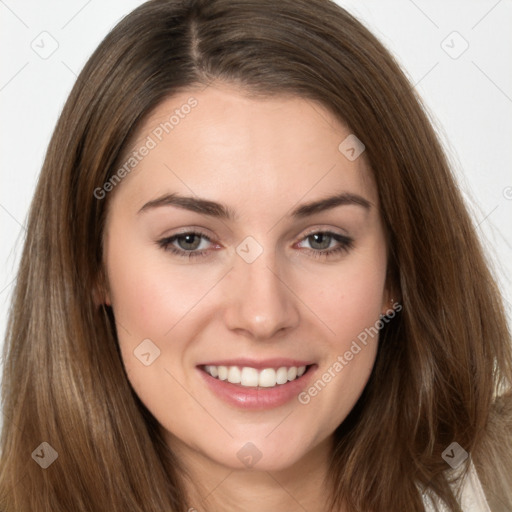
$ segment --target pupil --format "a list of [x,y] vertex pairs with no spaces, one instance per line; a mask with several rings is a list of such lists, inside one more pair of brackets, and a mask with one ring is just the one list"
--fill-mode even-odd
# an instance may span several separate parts
[[188,234],[190,235],[185,235],[183,236],[178,240],[180,245],[181,245],[182,249],[186,249],[188,250],[195,249],[199,246],[200,240],[200,239],[197,235],[193,234]]
[[310,236],[310,243],[312,248],[321,249],[326,249],[329,247],[331,239],[330,235],[327,235],[322,233],[318,233]]

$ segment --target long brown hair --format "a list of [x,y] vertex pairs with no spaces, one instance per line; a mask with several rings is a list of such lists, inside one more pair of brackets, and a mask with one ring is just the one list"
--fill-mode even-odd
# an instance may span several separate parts
[[[164,443],[157,424],[130,387],[119,353],[111,310],[96,305],[93,292],[102,283],[102,232],[109,198],[99,199],[93,193],[117,172],[123,154],[144,118],[163,100],[181,90],[218,80],[243,86],[249,93],[264,95],[293,94],[322,103],[349,126],[363,143],[378,186],[382,215],[390,240],[389,274],[404,309],[381,330],[376,364],[366,389],[349,416],[336,431],[331,464],[331,510],[344,503],[349,511],[423,511],[420,489],[434,491],[453,511],[461,510],[449,485],[449,467],[440,455],[453,440],[471,454],[494,510],[512,508],[512,446],[510,393],[512,366],[510,338],[500,296],[489,270],[473,226],[435,134],[413,89],[390,54],[362,24],[332,2],[320,0],[150,0],[123,19],[98,47],[82,71],[63,110],[50,143],[31,209],[5,344],[2,394],[4,421],[1,439],[0,507],[4,512],[137,511],[188,510],[178,460]],[[43,471],[30,455],[45,441],[59,454],[56,462]]]

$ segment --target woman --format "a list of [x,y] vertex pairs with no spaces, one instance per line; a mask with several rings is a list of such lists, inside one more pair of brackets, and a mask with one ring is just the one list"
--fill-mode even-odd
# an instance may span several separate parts
[[[439,143],[409,83],[387,51],[359,22],[333,3],[321,1],[152,1],[127,16],[106,38],[83,69],[56,127],[33,202],[10,320],[4,360],[2,456],[0,504],[4,511],[319,510],[346,511],[509,510],[512,505],[511,408],[512,355],[501,299]],[[477,499],[481,508],[466,508]]]

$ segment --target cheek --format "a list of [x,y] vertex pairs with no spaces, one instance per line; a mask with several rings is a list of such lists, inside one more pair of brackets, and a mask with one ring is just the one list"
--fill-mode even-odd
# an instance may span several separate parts
[[[156,384],[157,375],[162,376],[161,370],[166,367],[169,344],[165,342],[167,338],[166,334],[182,319],[200,291],[193,286],[185,287],[178,277],[165,268],[165,258],[158,258],[158,253],[151,247],[138,246],[126,238],[121,239],[111,239],[107,249],[105,261],[108,271],[108,279],[111,303],[115,318],[120,349],[126,370],[132,384],[138,392],[144,393],[144,389],[152,389]],[[176,341],[171,347],[176,351],[180,348]],[[151,360],[150,366],[144,365]]]
[[329,338],[332,347],[338,350],[342,350],[365,329],[373,325],[378,321],[386,302],[386,256],[384,251],[378,247],[365,257],[355,257],[333,269],[321,276],[316,276],[317,287],[308,286],[309,291],[303,288],[303,296],[308,296],[313,310],[328,328],[331,334]]
[[327,346],[326,351],[329,355],[327,360],[323,362],[326,367],[331,368],[341,355],[343,367],[343,372],[337,372],[345,378],[344,391],[362,389],[369,375],[375,357],[378,339],[378,323],[382,309],[384,282],[384,277],[378,272],[373,272],[368,268],[365,272],[351,272],[342,279],[331,285],[318,301],[318,311],[331,333],[326,339]]
[[314,417],[322,418],[321,436],[331,432],[345,419],[364,389],[372,370],[378,347],[379,320],[383,307],[385,292],[386,266],[386,255],[382,245],[378,245],[361,257],[348,259],[346,264],[340,266],[317,282],[318,286],[316,293],[310,294],[311,303],[315,305],[315,311],[323,324],[327,326],[330,333],[324,340],[324,356],[317,370],[315,379],[299,398],[299,402],[304,406],[306,413]]
[[368,268],[359,272],[353,272],[343,280],[343,288],[337,295],[338,308],[332,308],[331,313],[335,326],[334,330],[341,335],[341,339],[345,341],[349,338],[354,339],[366,328],[374,324],[378,320],[382,310],[385,281],[385,271],[380,272],[375,268]]
[[186,402],[180,394],[173,377],[182,382],[182,376],[175,373],[174,368],[183,366],[182,358],[185,351],[186,339],[175,335],[191,307],[204,292],[200,287],[188,281],[186,285],[176,271],[171,271],[165,264],[165,258],[156,258],[154,248],[131,247],[126,244],[121,247],[112,245],[107,262],[111,301],[116,323],[118,340],[123,363],[130,383],[137,395],[150,411],[158,418],[172,403],[182,408],[186,407]]
[[191,279],[188,272],[184,272],[182,267],[169,265],[166,260],[165,253],[161,254],[152,247],[116,247],[113,242],[107,263],[111,301],[114,309],[116,320],[135,336],[162,338],[169,330],[185,316],[204,293],[205,283],[203,279]]

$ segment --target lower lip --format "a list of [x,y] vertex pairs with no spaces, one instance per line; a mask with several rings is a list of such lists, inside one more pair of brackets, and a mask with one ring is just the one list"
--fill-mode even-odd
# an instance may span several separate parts
[[214,394],[229,404],[241,409],[258,410],[262,410],[269,409],[281,406],[296,398],[307,385],[316,369],[316,365],[312,365],[308,369],[301,377],[287,383],[270,388],[258,388],[244,387],[238,384],[233,384],[227,381],[222,381],[209,375],[206,371],[198,368],[200,374]]

